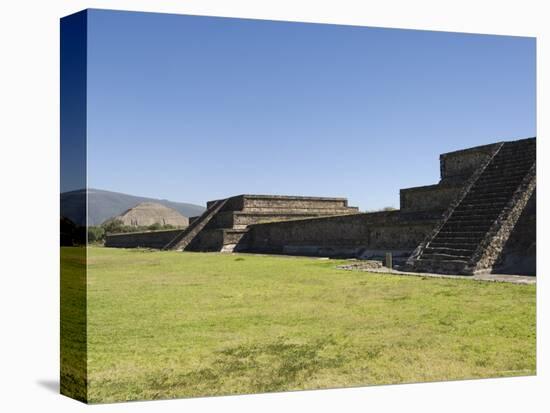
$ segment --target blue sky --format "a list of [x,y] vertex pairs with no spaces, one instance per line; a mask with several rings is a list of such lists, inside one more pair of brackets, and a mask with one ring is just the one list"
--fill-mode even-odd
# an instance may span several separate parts
[[529,38],[220,18],[91,10],[88,25],[88,187],[201,204],[205,201],[245,193],[347,197],[352,205],[368,210],[389,206],[399,207],[399,189],[438,183],[440,153],[493,142],[535,136],[535,38]]

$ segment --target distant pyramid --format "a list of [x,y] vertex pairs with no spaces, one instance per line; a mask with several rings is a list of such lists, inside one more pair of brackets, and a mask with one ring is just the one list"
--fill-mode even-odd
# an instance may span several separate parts
[[189,223],[188,218],[184,216],[174,209],[170,208],[158,203],[150,202],[142,202],[119,215],[109,219],[106,222],[117,220],[128,226],[149,226],[157,223],[161,225],[171,225],[177,227],[187,227]]
[[84,225],[96,226],[100,225],[105,221],[123,213],[127,210],[143,202],[150,202],[157,203],[176,210],[185,217],[190,217],[199,216],[207,209],[203,206],[187,203],[170,201],[170,200],[145,197],[92,188],[87,188],[61,193],[61,215],[69,219],[79,226],[86,226]]

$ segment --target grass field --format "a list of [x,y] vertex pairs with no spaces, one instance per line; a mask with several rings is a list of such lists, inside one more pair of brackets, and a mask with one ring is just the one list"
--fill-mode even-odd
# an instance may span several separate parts
[[143,251],[93,247],[88,249],[88,400],[97,402],[229,394],[474,378],[535,374],[535,286],[375,274],[334,269],[340,261],[267,256]]

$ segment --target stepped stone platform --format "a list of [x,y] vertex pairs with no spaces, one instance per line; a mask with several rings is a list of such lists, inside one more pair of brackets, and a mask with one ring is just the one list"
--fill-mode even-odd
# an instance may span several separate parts
[[504,142],[494,147],[491,156],[481,164],[469,179],[455,200],[445,213],[441,222],[429,236],[417,248],[408,261],[409,267],[417,271],[458,274],[473,274],[489,272],[502,261],[502,253],[530,199],[536,188],[536,142],[534,138],[511,142]]
[[[203,223],[202,228],[183,249],[191,251],[222,251],[226,252],[247,250],[248,227],[253,224],[285,221],[316,217],[345,215],[358,213],[358,208],[349,206],[346,198],[312,197],[300,196],[254,195],[240,195],[223,200],[211,201],[207,202],[207,212],[197,219],[193,221],[192,225],[199,222]],[[208,216],[209,211],[221,202],[224,204],[213,214]],[[181,246],[176,247],[168,246],[172,249],[182,249]]]

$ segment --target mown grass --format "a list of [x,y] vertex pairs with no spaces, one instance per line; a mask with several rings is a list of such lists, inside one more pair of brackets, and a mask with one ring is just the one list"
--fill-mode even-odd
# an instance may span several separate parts
[[144,251],[92,247],[88,249],[88,397],[90,402],[99,402],[277,391],[365,385],[535,374],[535,286],[374,274],[334,269],[339,261],[265,256]]
[[87,323],[86,300],[86,248],[82,247],[67,248],[63,247],[60,252],[61,266],[60,289],[60,328],[61,332],[60,351],[61,355],[60,364],[60,393],[82,401],[87,401]]

